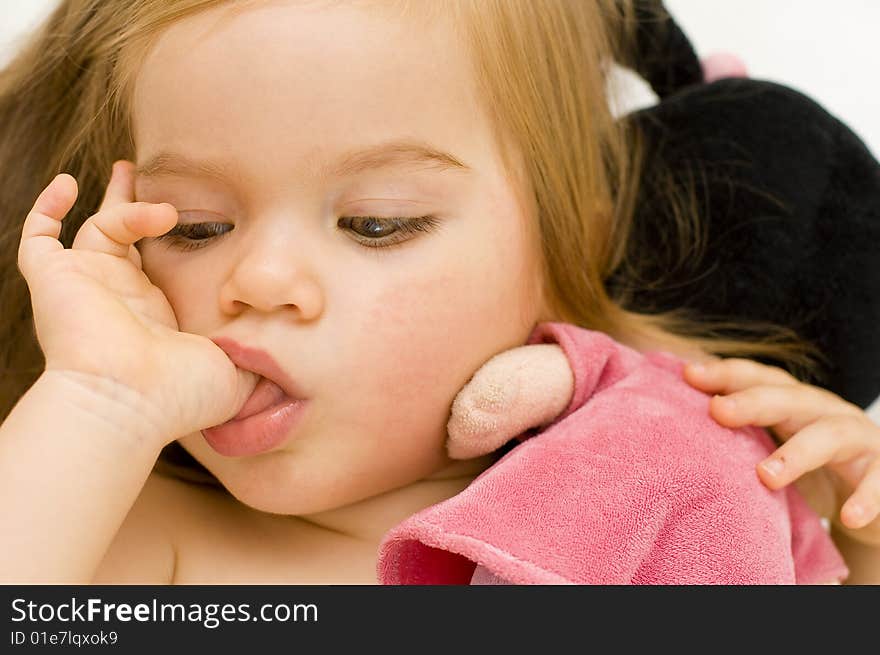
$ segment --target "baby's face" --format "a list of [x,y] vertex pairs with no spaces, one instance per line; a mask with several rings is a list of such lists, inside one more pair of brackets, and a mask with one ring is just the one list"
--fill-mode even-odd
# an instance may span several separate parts
[[[487,121],[476,97],[465,54],[447,24],[422,25],[367,7],[276,2],[258,6],[221,23],[222,12],[212,10],[170,26],[142,64],[134,99],[137,162],[140,167],[164,152],[175,166],[137,177],[137,200],[172,203],[180,212],[180,224],[211,224],[222,233],[187,251],[167,240],[147,239],[139,244],[146,274],[168,296],[183,331],[211,337],[224,336],[269,352],[311,400],[305,420],[283,444],[269,452],[247,457],[221,456],[196,432],[181,442],[242,501],[264,511],[295,514],[321,511],[402,486],[450,466],[443,447],[451,402],[473,373],[493,354],[524,343],[542,311],[537,250],[526,230],[527,218],[505,176]],[[413,151],[401,147],[394,156],[345,159],[359,150],[381,153],[380,146],[391,143],[418,144],[449,155],[462,164],[410,160]],[[410,231],[349,217],[434,218],[434,227]],[[219,176],[181,166],[183,159],[219,167]],[[197,237],[211,234],[212,225],[203,225]]]

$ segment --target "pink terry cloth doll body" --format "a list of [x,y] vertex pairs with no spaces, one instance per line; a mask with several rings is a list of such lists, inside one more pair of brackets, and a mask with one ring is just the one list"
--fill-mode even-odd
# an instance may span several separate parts
[[[667,352],[639,353],[602,333],[563,323],[540,323],[530,335],[527,345],[498,355],[473,376],[466,399],[460,393],[450,419],[450,455],[465,458],[496,449],[512,436],[492,433],[499,415],[518,412],[531,395],[516,391],[517,377],[533,370],[538,383],[566,392],[548,405],[546,394],[530,394],[546,406],[527,408],[523,415],[535,416],[547,411],[547,422],[517,445],[454,497],[419,511],[388,532],[379,548],[378,581],[387,584],[814,584],[842,581],[849,571],[818,517],[793,486],[772,492],[759,481],[754,466],[775,449],[767,431],[756,426],[733,430],[717,424],[708,413],[709,396],[689,386],[682,378],[683,360]],[[563,380],[547,349],[563,354],[574,380]],[[498,371],[507,371],[507,386]]]

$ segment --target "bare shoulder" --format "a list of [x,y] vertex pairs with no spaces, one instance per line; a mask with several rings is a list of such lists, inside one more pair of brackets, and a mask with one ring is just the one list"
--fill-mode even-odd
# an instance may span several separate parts
[[148,477],[140,494],[120,527],[97,570],[92,584],[174,584],[180,550],[192,541],[192,534],[207,514],[218,514],[210,511],[211,507],[226,502],[219,491],[154,472]]

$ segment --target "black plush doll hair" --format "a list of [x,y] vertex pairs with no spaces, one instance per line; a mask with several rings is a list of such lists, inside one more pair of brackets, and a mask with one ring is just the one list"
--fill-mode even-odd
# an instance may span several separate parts
[[[661,287],[633,289],[626,307],[643,311],[661,311],[684,307],[707,318],[768,321],[790,327],[819,347],[829,361],[814,382],[865,408],[880,395],[880,342],[874,340],[873,330],[880,330],[880,166],[856,134],[810,98],[783,85],[751,79],[731,78],[704,84],[702,66],[689,41],[659,1],[638,2],[637,58],[625,63],[642,76],[658,95],[660,103],[631,115],[646,137],[645,177],[629,247],[635,262],[648,248],[656,251],[670,225],[660,194],[652,193],[651,171],[663,167],[674,172],[702,171],[693,178],[699,214],[705,222],[706,249],[703,258],[676,270],[659,255],[639,273],[642,279],[664,279]],[[612,275],[608,282],[611,290],[631,282]],[[761,359],[767,363],[784,366],[780,361]]]

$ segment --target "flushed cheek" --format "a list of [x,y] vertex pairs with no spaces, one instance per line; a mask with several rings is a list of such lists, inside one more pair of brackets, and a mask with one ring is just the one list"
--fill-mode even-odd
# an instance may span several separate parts
[[[417,420],[427,419],[444,427],[454,397],[476,370],[492,355],[521,343],[528,335],[528,326],[518,327],[519,308],[514,306],[509,293],[481,275],[474,277],[473,272],[461,271],[427,277],[382,290],[368,307],[352,317],[350,334],[355,335],[361,372],[370,372],[370,384],[395,398],[394,412],[399,414],[408,408]],[[489,289],[474,280],[482,279]]]
[[462,319],[463,307],[456,298],[456,280],[450,276],[440,275],[420,280],[410,277],[410,281],[384,285],[367,305],[352,309],[349,325],[358,326],[349,333],[355,336],[358,359],[364,372],[371,371],[374,387],[406,398],[430,399],[437,396],[443,386],[441,377],[461,357],[456,354],[460,348],[460,327],[468,321]]

